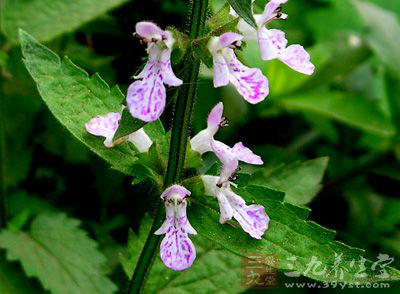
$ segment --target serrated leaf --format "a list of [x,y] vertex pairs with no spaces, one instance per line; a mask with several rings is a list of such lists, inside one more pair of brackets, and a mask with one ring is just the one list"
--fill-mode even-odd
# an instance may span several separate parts
[[252,0],[228,0],[228,1],[231,6],[240,17],[249,24],[256,29],[257,29],[257,25],[254,18],[252,11]]
[[366,35],[368,43],[385,65],[400,79],[400,57],[399,53],[400,47],[400,39],[396,37],[400,35],[400,22],[394,13],[379,7],[373,4],[359,1],[352,1],[359,12],[368,28],[368,31]]
[[7,262],[3,254],[0,257],[0,293],[5,294],[27,294],[25,293],[36,294],[43,293],[43,290],[30,279],[24,275],[18,267],[16,263]]
[[237,25],[239,21],[239,18],[235,18],[230,15],[230,7],[228,3],[227,2],[224,6],[211,17],[206,21],[206,27],[209,32],[208,33],[209,35],[214,36],[219,36],[226,32],[236,32],[237,30]]
[[[365,251],[350,247],[340,242],[333,240],[335,232],[322,227],[314,222],[305,220],[309,213],[309,209],[300,208],[283,202],[284,193],[279,192],[260,186],[249,186],[241,189],[234,190],[245,199],[247,203],[257,203],[263,205],[270,218],[269,228],[262,240],[253,239],[244,232],[236,222],[232,221],[224,225],[219,224],[219,213],[217,209],[213,209],[202,200],[202,195],[193,196],[193,203],[190,207],[189,213],[191,223],[199,234],[217,243],[236,254],[242,256],[246,252],[261,254],[274,254],[278,260],[278,269],[282,271],[297,271],[303,275],[312,279],[325,282],[338,281],[345,283],[363,283],[387,280],[400,280],[400,272],[392,267],[386,267],[389,278],[378,277],[379,271],[371,271],[372,261],[367,260],[365,264],[366,268],[366,277],[357,277],[358,267],[352,264],[360,260]],[[343,271],[343,276],[340,280],[333,268],[337,255],[341,255],[340,267]],[[313,257],[319,262],[318,271],[307,269]],[[325,274],[318,273],[325,269]]]
[[110,10],[117,7],[128,0],[103,0],[99,1],[89,0],[68,1],[58,0],[11,0],[6,2],[2,6],[2,12],[1,17],[2,29],[6,36],[10,38],[13,42],[18,42],[18,29],[28,30],[34,36],[41,41],[47,41],[64,33],[73,31],[82,25],[100,16]]
[[[113,168],[125,173],[133,175],[132,167],[136,159],[136,151],[132,144],[127,142],[112,148],[105,148],[103,144],[104,138],[91,135],[86,131],[84,126],[86,122],[97,115],[103,115],[109,112],[120,112],[124,96],[117,86],[110,89],[106,82],[97,74],[91,77],[83,70],[75,65],[67,58],[62,60],[53,52],[38,42],[26,32],[20,31],[20,38],[25,64],[29,72],[36,83],[40,94],[52,113],[72,134],[86,145],[93,151],[111,164]],[[151,138],[153,133],[159,134],[158,130],[152,130],[152,128],[159,128],[159,122],[154,122],[145,128]]]
[[190,140],[188,140],[185,159],[184,168],[188,169],[191,168],[199,168],[203,166],[203,161],[200,153],[197,152],[191,149]]
[[265,186],[280,191],[285,192],[285,201],[298,205],[306,205],[311,201],[318,192],[320,188],[320,184],[328,163],[328,158],[324,157],[316,159],[302,162],[297,162],[287,165],[281,165],[272,170],[259,170],[253,174],[251,181],[254,184]]
[[194,40],[192,44],[193,51],[198,57],[208,68],[212,68],[213,66],[213,62],[212,57],[207,47],[210,37],[207,36],[202,38]]
[[38,278],[44,288],[55,294],[108,293],[113,293],[117,290],[115,285],[107,278],[104,271],[105,257],[98,251],[96,243],[87,236],[87,233],[79,228],[80,221],[68,217],[64,214],[59,213],[57,214],[42,214],[36,217],[32,223],[29,231],[17,231],[3,230],[0,234],[0,248],[5,249],[7,253],[7,260],[20,261],[23,268],[28,276]]
[[297,110],[309,112],[314,112],[320,115],[334,119],[353,127],[381,136],[389,137],[395,134],[395,129],[391,121],[382,114],[381,111],[364,97],[360,97],[342,92],[330,92],[312,91],[289,96],[279,99],[275,99],[278,103],[289,110]]
[[132,116],[127,108],[124,108],[119,125],[119,126],[113,138],[113,141],[115,141],[122,137],[129,135],[143,127],[146,123],[145,122],[140,120],[133,117]]

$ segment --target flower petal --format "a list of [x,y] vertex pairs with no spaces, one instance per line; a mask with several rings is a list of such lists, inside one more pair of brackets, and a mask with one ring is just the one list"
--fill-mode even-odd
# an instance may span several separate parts
[[212,139],[213,141],[213,136],[208,128],[201,131],[197,134],[190,140],[191,148],[193,150],[201,154],[203,154],[207,152],[212,151],[211,144]]
[[112,139],[119,125],[119,120],[122,118],[120,113],[111,112],[105,115],[99,115],[93,118],[88,122],[85,125],[86,130],[92,135],[105,137],[104,145],[107,147],[113,147]]
[[196,257],[196,251],[194,245],[188,236],[187,232],[181,224],[176,224],[174,227],[173,221],[169,221],[171,225],[168,227],[168,231],[162,241],[160,247],[160,256],[164,264],[171,269],[176,271],[180,271],[189,268],[193,263]]
[[138,22],[135,27],[136,33],[145,38],[149,40],[155,39],[160,40],[163,38],[161,37],[165,35],[165,32],[155,24],[151,22],[147,22],[143,21],[144,22]]
[[228,64],[229,69],[230,73],[230,81],[236,88],[246,101],[250,103],[255,104],[263,101],[268,94],[269,90],[268,80],[262,73],[260,69],[256,68],[249,68],[240,63],[232,49],[227,49],[224,56]]
[[236,155],[237,158],[241,161],[251,164],[259,165],[263,164],[261,157],[255,154],[248,148],[243,145],[242,142],[238,142],[240,143],[236,143],[232,149],[232,150]]
[[171,64],[170,57],[171,59],[171,49],[167,49],[162,50],[161,57],[161,71],[162,79],[164,83],[170,86],[178,86],[182,85],[183,81],[175,76],[172,69]]
[[218,40],[218,50],[229,47],[231,45],[234,43],[243,39],[243,36],[239,34],[231,32],[228,32],[221,35]]
[[229,190],[225,190],[225,194],[232,208],[233,213],[233,217],[238,221],[244,231],[254,238],[261,239],[264,232],[268,229],[269,217],[265,212],[265,208],[261,205],[253,205],[247,206],[244,201],[240,196]]
[[213,84],[215,88],[223,86],[226,86],[229,82],[229,69],[227,64],[222,54],[216,52],[213,56]]
[[247,40],[257,40],[257,30],[242,19],[240,19],[238,23],[237,28],[244,38],[242,39]]
[[211,143],[212,150],[221,162],[222,164],[222,168],[220,174],[220,178],[218,184],[221,184],[229,180],[229,179],[236,171],[238,167],[239,163],[235,153],[233,153],[232,149],[228,146],[220,141],[212,140]]
[[144,152],[148,152],[148,151],[152,144],[153,143],[151,139],[146,133],[143,128],[140,128],[140,129],[128,135],[128,141],[129,141],[134,144],[138,151],[142,153]]
[[219,178],[218,176],[202,175],[201,178],[202,181],[204,186],[205,191],[205,195],[214,196],[216,196],[219,189],[217,186],[217,185]]
[[138,75],[132,76],[136,79],[140,79],[145,78],[153,74],[154,71],[158,70],[159,66],[160,66],[161,52],[161,46],[156,44],[150,44],[148,50],[148,58],[147,62],[141,72]]
[[208,117],[207,123],[207,127],[214,136],[219,129],[222,118],[223,110],[224,107],[222,102],[220,102],[212,109]]
[[188,196],[192,194],[191,193],[189,190],[182,186],[178,185],[172,185],[163,192],[160,197],[165,200],[173,200],[174,197],[176,197],[180,200],[182,200]]
[[271,60],[279,57],[281,52],[286,48],[288,42],[283,31],[278,30],[274,29],[268,30],[264,27],[261,27],[258,32],[258,39],[260,50],[261,56],[263,60]]
[[309,75],[313,74],[315,67],[311,62],[310,60],[310,56],[306,50],[300,45],[291,45],[283,51],[279,59],[293,69],[301,73]]
[[286,0],[271,0],[271,1],[267,3],[262,14],[262,16],[257,23],[259,27],[264,26],[265,24],[276,16],[276,9],[282,4],[286,3],[288,1]]
[[137,81],[131,84],[128,89],[127,98],[127,104],[130,112],[132,116],[147,122],[156,120],[160,117],[165,107],[166,93],[164,85],[159,71],[154,71],[147,77],[142,80]]
[[212,151],[211,142],[214,136],[217,132],[219,128],[222,119],[223,109],[223,104],[224,103],[220,102],[212,109],[208,117],[207,128],[201,131],[192,138],[190,142],[192,150],[193,150],[202,154],[209,151]]
[[219,220],[221,224],[223,224],[232,219],[234,213],[230,203],[226,197],[225,196],[222,189],[219,189],[217,192],[216,196],[218,200],[220,211],[220,218]]

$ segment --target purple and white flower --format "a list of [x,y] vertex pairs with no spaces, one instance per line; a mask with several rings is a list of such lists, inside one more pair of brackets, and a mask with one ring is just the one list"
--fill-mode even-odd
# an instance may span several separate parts
[[232,148],[225,144],[219,141],[211,140],[211,146],[212,150],[221,162],[222,163],[222,167],[218,183],[216,183],[220,186],[227,182],[238,170],[240,161],[255,165],[262,165],[263,163],[261,157],[255,154],[248,148],[243,145],[242,142],[236,143]]
[[238,92],[242,95],[244,99],[250,103],[255,104],[263,101],[269,92],[269,87],[268,80],[262,73],[260,69],[256,68],[249,68],[242,64],[237,58],[235,54],[234,49],[240,46],[240,42],[243,38],[243,36],[239,34],[231,32],[227,32],[218,37],[212,37],[208,44],[208,48],[212,55],[213,59],[214,75],[213,79],[214,87],[219,87],[226,86],[230,82],[235,86]]
[[306,50],[302,46],[298,44],[287,46],[288,42],[283,31],[275,29],[267,29],[266,24],[275,19],[286,19],[288,15],[281,13],[281,7],[280,5],[287,2],[287,0],[272,0],[267,3],[262,14],[255,14],[254,16],[257,26],[257,30],[251,26],[242,19],[240,19],[237,27],[240,32],[245,36],[245,40],[257,40],[259,45],[261,56],[263,60],[267,60],[278,59],[293,69],[304,74],[311,75],[314,71],[315,67],[310,60],[310,56]]
[[201,154],[206,153],[204,152],[212,151],[211,142],[222,123],[223,126],[225,122],[222,116],[223,112],[223,104],[224,103],[220,102],[212,109],[208,117],[207,124],[207,128],[201,131],[195,136],[191,139],[190,144],[191,142],[191,148],[195,151]]
[[220,211],[220,223],[223,224],[232,219],[232,217],[237,220],[241,227],[246,232],[252,237],[257,239],[261,239],[263,235],[268,228],[269,218],[265,211],[265,208],[261,205],[246,205],[244,199],[232,191],[230,185],[233,183],[226,182],[220,187],[218,186],[219,178],[215,176],[203,175],[205,176],[201,176],[204,186],[206,195],[216,196],[219,203]]
[[179,185],[173,185],[165,190],[160,197],[165,201],[166,219],[163,224],[154,234],[159,235],[166,234],[160,245],[160,255],[163,262],[166,266],[176,271],[184,270],[190,267],[196,258],[196,252],[195,247],[191,240],[189,239],[188,234],[196,235],[197,233],[195,229],[190,225],[186,213],[187,204],[186,199],[191,193],[189,190]]
[[115,142],[113,142],[113,138],[118,128],[121,117],[121,113],[111,112],[105,115],[99,115],[93,118],[88,122],[85,125],[86,130],[92,135],[105,137],[104,145],[109,148],[114,147],[114,146],[123,142],[128,141],[134,144],[140,153],[147,152],[152,144],[152,140],[150,138],[142,128],[126,136],[121,138]]
[[164,110],[166,99],[166,90],[164,84],[171,86],[180,86],[182,82],[173,72],[171,65],[171,54],[175,41],[171,32],[162,30],[156,25],[150,22],[140,22],[136,24],[136,34],[142,38],[147,45],[148,60],[142,71],[134,78],[138,80],[131,84],[128,89],[127,98],[127,103],[129,110],[133,117],[146,121],[153,121],[159,118]]
[[201,131],[191,139],[191,146],[193,150],[202,154],[209,151],[214,153],[222,163],[222,168],[218,184],[221,185],[232,177],[238,169],[239,165],[239,160],[250,164],[261,165],[263,162],[260,156],[254,154],[250,149],[246,147],[240,142],[235,144],[233,148],[232,148],[221,142],[214,139],[214,136],[221,126],[227,126],[227,121],[223,116],[223,104],[221,101],[212,109],[208,117],[207,124],[207,128]]

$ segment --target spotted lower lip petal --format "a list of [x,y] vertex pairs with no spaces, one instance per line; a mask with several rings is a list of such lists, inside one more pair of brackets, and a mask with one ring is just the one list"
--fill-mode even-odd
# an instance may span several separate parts
[[147,46],[148,60],[142,71],[133,78],[138,80],[131,84],[128,90],[126,99],[129,110],[132,116],[144,121],[149,122],[156,120],[160,117],[164,110],[166,101],[166,90],[164,84],[171,86],[180,86],[182,82],[173,72],[171,65],[171,54],[174,40],[170,32],[161,30],[158,26],[150,22],[139,22],[136,26],[136,33],[148,40]]
[[176,271],[180,271],[191,267],[196,257],[196,250],[194,245],[188,236],[189,234],[196,235],[197,233],[194,228],[190,224],[186,214],[186,209],[187,207],[186,198],[192,193],[184,187],[179,185],[173,185],[167,189],[162,193],[161,197],[165,202],[166,218],[163,224],[154,234],[160,235],[165,234],[160,246],[160,255],[161,259],[166,266]]

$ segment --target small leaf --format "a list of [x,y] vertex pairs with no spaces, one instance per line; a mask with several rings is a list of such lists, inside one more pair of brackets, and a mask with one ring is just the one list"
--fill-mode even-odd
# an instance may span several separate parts
[[100,1],[86,0],[62,1],[64,0],[13,0],[2,3],[2,29],[6,36],[10,38],[13,42],[18,42],[18,29],[29,30],[30,33],[41,41],[48,41],[64,33],[73,31],[82,25],[100,16],[110,10],[128,1],[126,0],[104,0]]
[[231,6],[239,16],[249,24],[256,29],[257,29],[257,25],[254,18],[252,11],[252,0],[228,0],[228,1]]
[[343,92],[329,92],[313,91],[292,95],[288,95],[287,97],[275,100],[281,105],[289,110],[299,110],[307,113],[314,112],[320,115],[334,119],[346,124],[374,134],[385,137],[389,137],[395,134],[395,129],[391,121],[383,115],[381,111],[364,97],[359,97]]
[[284,200],[290,203],[298,205],[305,205],[309,203],[319,191],[321,181],[328,163],[328,158],[323,157],[317,159],[301,162],[297,162],[287,165],[281,165],[272,170],[261,170],[253,174],[251,183],[261,185],[287,193]]
[[236,32],[237,30],[237,25],[239,21],[239,18],[235,18],[230,15],[230,6],[227,2],[224,6],[211,17],[207,20],[206,24],[206,28],[209,30],[208,35],[213,36],[219,36],[227,32]]
[[97,244],[87,236],[87,233],[78,227],[80,223],[78,220],[67,218],[65,214],[59,213],[55,214],[42,214],[36,217],[32,223],[29,231],[17,231],[3,230],[0,234],[0,248],[5,249],[7,253],[7,259],[13,261],[17,260],[21,262],[22,266],[29,277],[35,277],[39,279],[45,289],[50,291],[55,294],[61,294],[102,293],[106,294],[113,293],[117,290],[115,285],[107,278],[103,270],[106,259],[97,249]]
[[6,260],[2,253],[0,256],[0,294],[24,294],[28,293],[33,294],[38,294],[43,293],[43,290],[30,279],[23,274],[17,264],[6,261]]
[[140,120],[133,117],[132,116],[127,108],[124,108],[121,119],[119,123],[119,126],[113,138],[113,141],[115,141],[122,137],[129,135],[143,127],[146,123],[145,122]]
[[202,37],[204,38],[197,39],[192,42],[192,45],[193,51],[198,57],[208,68],[212,68],[213,66],[213,62],[211,54],[209,51],[207,46],[210,39],[210,37]]
[[188,139],[187,147],[186,150],[186,154],[185,159],[184,168],[188,169],[191,168],[199,168],[203,166],[203,161],[201,156],[200,153],[197,152],[191,149],[190,140]]
[[400,35],[400,22],[394,13],[379,7],[373,4],[359,1],[352,1],[364,20],[364,22],[368,28],[368,31],[366,35],[368,43],[382,61],[390,70],[400,78],[400,57],[399,53],[400,47],[400,39],[396,37]]

